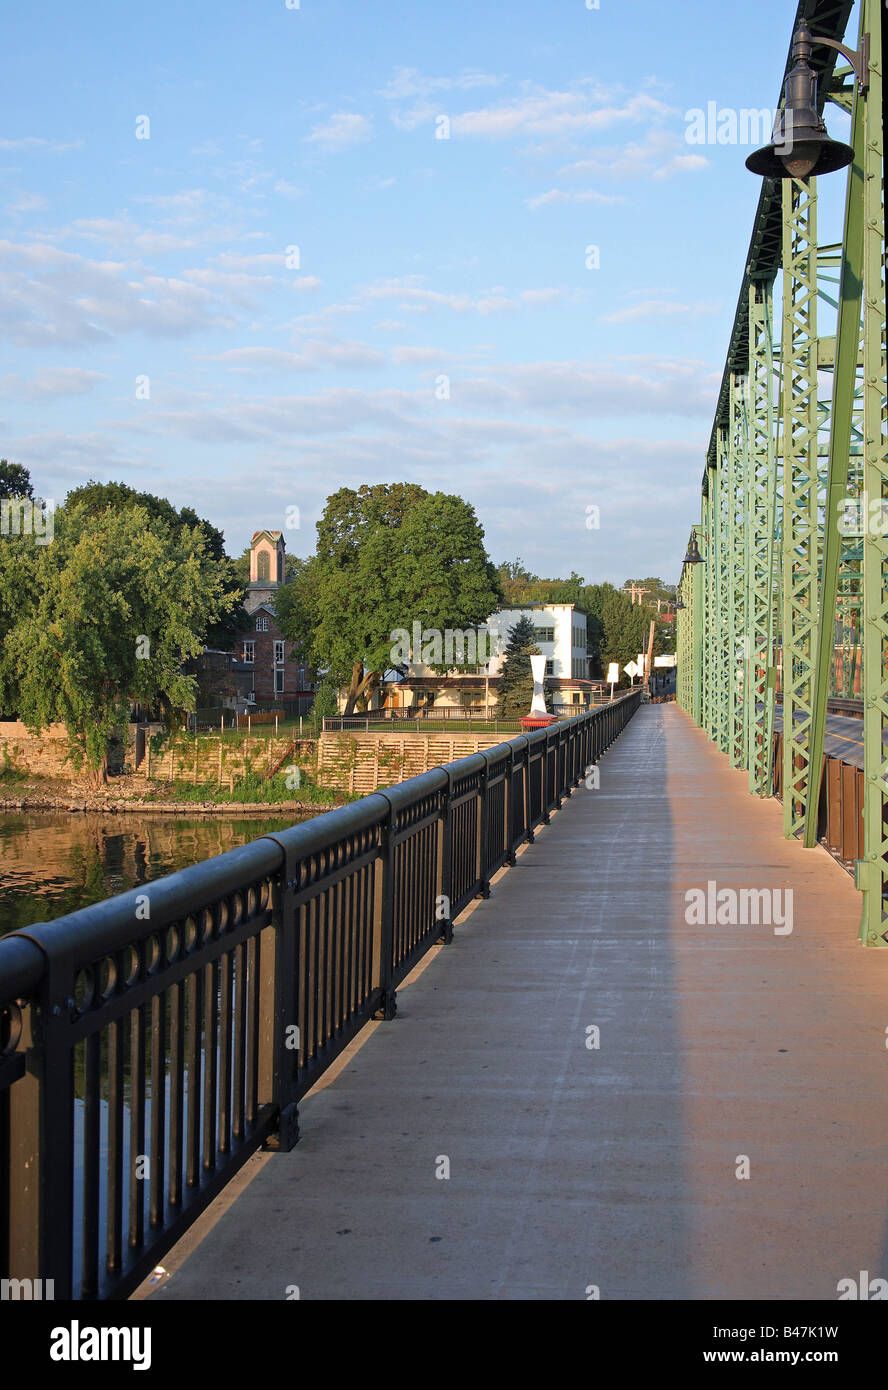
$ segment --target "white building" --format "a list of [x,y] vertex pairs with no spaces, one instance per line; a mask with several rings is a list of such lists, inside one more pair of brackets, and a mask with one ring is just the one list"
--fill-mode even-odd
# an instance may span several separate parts
[[[446,658],[451,651],[473,650],[480,658],[470,667],[440,675],[426,661],[412,660],[407,676],[400,678],[391,672],[372,700],[372,708],[402,709],[421,706],[485,709],[496,704],[508,632],[523,617],[529,617],[535,628],[535,643],[546,658],[546,686],[554,706],[588,706],[595,683],[589,680],[586,615],[571,604],[534,603],[497,611],[475,632],[473,648],[469,633],[440,634],[440,645]],[[413,650],[427,655],[435,642],[426,631],[421,642],[413,641]],[[491,635],[484,650],[484,629]]]
[[[571,604],[533,604],[515,608],[500,610],[488,620],[487,627],[494,635],[501,652],[505,651],[508,632],[523,617],[530,617],[536,630],[535,643],[546,657],[546,677],[559,680],[585,680],[589,674],[586,645],[586,615]],[[489,676],[500,675],[503,662],[502,654],[488,662]]]

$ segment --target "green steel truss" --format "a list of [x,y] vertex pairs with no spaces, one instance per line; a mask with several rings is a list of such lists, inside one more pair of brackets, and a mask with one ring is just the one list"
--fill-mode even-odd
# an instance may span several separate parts
[[[834,50],[814,47],[821,66],[820,95],[851,112],[854,161],[847,175],[845,218],[841,245],[818,246],[816,180],[763,180],[704,470],[699,524],[692,529],[704,563],[683,566],[679,592],[684,607],[677,612],[677,700],[735,765],[747,770],[750,792],[763,797],[772,791],[776,690],[781,691],[783,747],[780,775],[785,834],[816,844],[827,700],[835,690],[863,696],[864,855],[855,868],[863,904],[860,939],[869,945],[888,945],[888,420],[886,369],[883,82],[881,15],[878,0],[860,0],[860,35],[870,37],[868,83],[863,90]],[[845,30],[854,5],[844,0],[800,0],[795,26],[803,14],[814,34],[849,43]],[[836,308],[835,336],[818,333],[818,302]],[[856,532],[838,521],[849,499],[859,499],[862,525]],[[831,400],[818,402],[818,374],[832,381]]]
[[749,529],[746,524],[748,455],[749,449],[747,402],[748,387],[746,376],[733,375],[730,394],[728,444],[726,466],[728,527],[727,580],[728,589],[727,626],[730,646],[728,708],[728,751],[733,767],[744,766],[746,754],[746,656],[749,644],[746,621],[748,547]]
[[760,796],[771,793],[773,731],[776,623],[775,600],[775,518],[777,479],[777,460],[774,388],[772,288],[766,279],[749,284],[749,309],[750,418],[746,508],[748,543],[747,587],[748,641],[746,676],[747,702],[745,762],[749,771],[749,791]]
[[809,778],[809,745],[812,710],[815,642],[818,611],[819,515],[817,364],[817,287],[816,180],[803,181],[783,180],[783,324],[782,335],[783,388],[783,501],[782,534],[783,597],[782,626],[783,760],[782,771],[784,834],[793,835],[804,827]]
[[715,574],[715,602],[713,639],[714,661],[714,740],[723,752],[730,752],[729,736],[732,721],[733,657],[732,627],[730,619],[731,576],[730,533],[729,521],[731,496],[731,479],[728,468],[728,448],[727,429],[721,427],[718,432],[717,451],[718,466],[714,475],[714,516],[712,560]]
[[[863,577],[864,764],[865,768],[864,819],[864,859],[858,863],[858,885],[864,892],[861,939],[867,945],[888,945],[886,929],[886,892],[888,888],[888,837],[886,833],[886,800],[888,796],[888,765],[883,737],[888,723],[888,541],[884,516],[879,526],[864,525],[862,566]],[[882,123],[883,54],[876,5],[874,0],[867,8],[872,16],[870,72],[871,82],[867,103],[864,144],[863,356],[864,492],[870,511],[888,498],[888,423],[886,419],[886,339],[884,171],[884,133]]]

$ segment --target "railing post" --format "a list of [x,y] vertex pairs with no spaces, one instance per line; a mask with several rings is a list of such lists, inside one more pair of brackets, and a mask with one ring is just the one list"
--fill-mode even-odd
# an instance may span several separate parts
[[446,771],[447,781],[444,812],[442,823],[440,894],[446,903],[447,915],[443,921],[441,939],[444,944],[451,944],[453,940],[452,903],[452,811],[453,777],[449,767]]
[[508,757],[508,769],[506,775],[506,795],[504,801],[504,807],[506,842],[506,864],[513,867],[516,862],[516,854],[512,836],[514,785],[514,747],[510,742]]
[[[37,1004],[32,1002],[22,1021],[31,1034],[26,1054],[26,1075],[13,1085],[10,1095],[10,1129],[16,1144],[16,1159],[11,1165],[10,1217],[10,1278],[39,1278],[53,1280],[53,1298],[72,1299],[74,1127],[74,1102],[73,1049],[65,1033],[74,1005],[74,971],[68,956],[52,959],[47,956]],[[14,1267],[19,1260],[29,1268]]]
[[[544,731],[544,754],[542,772],[541,803],[542,811],[541,820],[543,824],[548,825],[551,819],[548,790],[549,784],[551,750],[552,744],[548,726]],[[553,774],[553,789],[555,784],[555,779]]]
[[382,829],[381,863],[382,867],[382,880],[379,916],[377,927],[379,948],[378,965],[378,985],[381,990],[381,999],[373,1018],[389,1021],[395,1018],[397,1011],[396,991],[393,986],[394,906],[394,811],[391,802],[384,792],[380,792],[389,804],[388,814]]
[[289,1152],[299,1140],[299,1120],[297,1103],[294,1098],[297,1092],[299,1059],[307,1041],[298,1035],[296,932],[294,897],[297,879],[297,864],[275,835],[260,837],[272,840],[281,848],[282,864],[272,886],[272,919],[268,945],[262,943],[262,1015],[260,1019],[260,1075],[264,1077],[278,1114],[278,1133],[268,1137],[265,1146],[269,1150]]
[[480,802],[479,827],[479,849],[478,868],[479,890],[475,896],[486,899],[490,897],[490,882],[488,874],[488,844],[490,816],[489,761],[487,752],[482,750],[481,755],[484,760],[479,791]]
[[568,800],[572,795],[572,778],[571,771],[572,745],[571,726],[569,725],[559,736],[559,742],[561,746],[561,754],[559,761],[561,771],[560,782],[560,794]]
[[529,736],[524,746],[523,769],[523,785],[525,801],[525,822],[527,843],[534,843],[535,839],[532,809],[531,768],[531,742]]

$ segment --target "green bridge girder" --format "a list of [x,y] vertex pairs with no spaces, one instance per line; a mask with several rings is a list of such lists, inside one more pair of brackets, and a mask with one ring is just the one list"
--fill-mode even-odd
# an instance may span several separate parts
[[[845,33],[854,5],[833,0],[800,0],[792,31],[804,17],[813,34],[858,48],[869,35],[869,80],[863,91],[837,50],[814,44],[820,106],[830,100],[851,114],[854,159],[848,170],[842,243],[818,244],[816,179],[763,179],[703,473],[700,520],[692,529],[703,563],[682,565],[677,616],[677,700],[738,769],[746,769],[751,794],[769,796],[780,778],[785,835],[815,845],[828,695],[841,691],[863,697],[864,852],[854,871],[862,897],[861,941],[870,946],[888,946],[888,537],[888,411],[886,373],[883,57],[884,16],[878,0],[860,0],[858,37]],[[782,763],[773,768],[775,695],[779,683],[783,704]],[[818,333],[818,304],[836,308],[835,335]],[[826,375],[832,385],[830,400],[818,400],[818,384]]]

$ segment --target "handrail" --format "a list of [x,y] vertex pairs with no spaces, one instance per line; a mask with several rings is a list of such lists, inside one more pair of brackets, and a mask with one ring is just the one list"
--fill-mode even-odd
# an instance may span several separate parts
[[298,1139],[298,1103],[371,1017],[395,1018],[397,987],[436,940],[452,941],[454,921],[473,896],[488,897],[492,878],[575,788],[639,707],[639,690],[614,702],[447,764],[234,850],[55,920],[0,938],[0,1276],[8,1280],[52,1279],[55,1298],[126,1298],[260,1145],[289,1150]]

